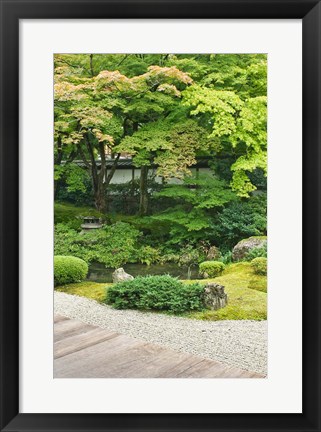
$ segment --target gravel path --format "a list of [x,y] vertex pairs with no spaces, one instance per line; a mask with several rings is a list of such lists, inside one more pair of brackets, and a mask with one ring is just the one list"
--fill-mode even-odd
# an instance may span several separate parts
[[116,310],[106,305],[100,304],[92,300],[55,291],[54,304],[55,313],[91,324],[136,338],[167,347],[177,351],[190,353],[206,358],[221,361],[243,369],[257,372],[263,374],[267,374],[267,321],[205,321],[182,318],[147,312],[128,310]]

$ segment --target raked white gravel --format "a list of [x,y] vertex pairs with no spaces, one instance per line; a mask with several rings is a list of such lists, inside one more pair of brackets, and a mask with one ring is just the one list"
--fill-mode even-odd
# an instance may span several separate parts
[[54,297],[54,307],[55,313],[106,329],[170,348],[177,351],[194,354],[209,359],[217,360],[244,369],[267,375],[267,321],[205,321],[175,317],[157,313],[143,312],[131,310],[116,310],[106,305],[100,304],[93,300],[63,293],[55,292]]

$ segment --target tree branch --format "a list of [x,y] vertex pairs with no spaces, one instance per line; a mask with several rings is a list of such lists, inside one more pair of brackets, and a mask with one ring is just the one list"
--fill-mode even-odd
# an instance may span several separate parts
[[103,180],[105,174],[106,168],[105,148],[104,144],[101,141],[99,144],[99,152],[101,160],[101,165],[99,175],[98,175],[100,180]]
[[57,145],[57,154],[54,159],[54,164],[56,165],[60,165],[62,160],[62,143],[61,138],[62,137],[58,136]]
[[80,144],[78,147],[78,150],[79,154],[83,161],[86,167],[90,170],[91,170],[91,165],[87,160],[84,152]]
[[113,176],[116,170],[119,158],[120,158],[121,153],[118,153],[115,159],[111,169],[105,181],[106,185],[108,185],[112,179]]
[[116,67],[118,68],[126,59],[129,55],[127,53],[124,57],[119,63]]

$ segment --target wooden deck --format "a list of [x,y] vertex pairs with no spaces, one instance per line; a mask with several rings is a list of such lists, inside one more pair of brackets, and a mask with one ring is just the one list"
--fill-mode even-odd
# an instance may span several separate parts
[[54,319],[54,378],[263,378],[263,376],[253,372],[246,371],[215,361],[184,353],[179,352],[97,327],[56,315]]

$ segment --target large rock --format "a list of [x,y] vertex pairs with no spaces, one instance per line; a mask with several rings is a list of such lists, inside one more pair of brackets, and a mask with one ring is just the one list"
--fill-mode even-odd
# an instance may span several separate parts
[[267,242],[267,237],[261,236],[255,237],[257,236],[254,236],[249,238],[242,240],[238,243],[236,245],[233,249],[232,253],[232,257],[233,261],[239,261],[244,259],[249,251],[256,248],[260,248],[264,246]]
[[225,287],[216,283],[209,283],[205,285],[204,294],[204,301],[206,306],[213,310],[217,310],[226,306],[228,301],[228,298],[226,293],[225,292]]
[[123,282],[126,281],[133,280],[134,278],[133,276],[125,272],[123,268],[118,268],[112,273],[113,283]]
[[208,250],[207,255],[207,260],[211,260],[210,261],[218,259],[221,255],[219,250],[216,246],[212,245]]

